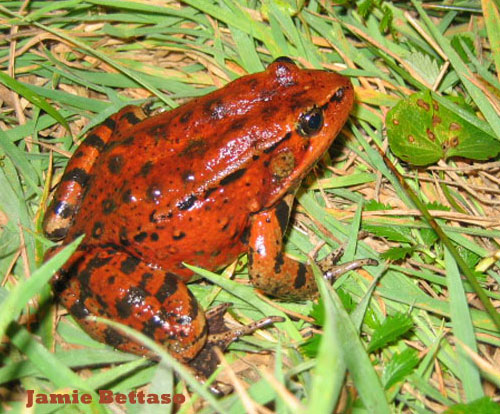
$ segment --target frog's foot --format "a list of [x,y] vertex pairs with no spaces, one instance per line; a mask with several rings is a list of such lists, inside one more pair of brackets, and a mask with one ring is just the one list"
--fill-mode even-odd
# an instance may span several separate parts
[[[219,360],[213,348],[218,347],[223,353],[231,343],[237,340],[242,336],[249,335],[259,329],[267,327],[275,323],[284,321],[284,318],[277,316],[273,316],[261,319],[250,324],[231,329],[226,326],[224,319],[224,314],[231,305],[230,303],[224,303],[207,311],[205,315],[208,323],[208,337],[204,347],[189,363],[190,367],[194,370],[195,374],[199,380],[204,381],[213,374],[219,364]],[[220,382],[216,382],[210,388],[211,392],[217,395],[225,395],[233,389],[226,384]]]
[[318,266],[323,273],[325,279],[330,282],[349,271],[354,270],[360,268],[364,266],[377,266],[378,262],[375,260],[370,258],[364,259],[360,259],[344,263],[340,265],[336,264],[343,254],[343,248],[334,251],[321,260],[317,262]]
[[151,357],[156,357],[151,351],[129,337],[101,322],[97,322],[88,316],[99,316],[124,324],[141,332],[163,346],[176,358],[182,362],[186,362],[193,358],[204,346],[207,336],[207,326],[204,314],[194,297],[183,282],[174,275],[163,270],[151,268],[139,259],[113,247],[97,247],[86,251],[81,251],[69,260],[53,281],[54,289],[60,300],[86,332],[94,338],[123,351]]

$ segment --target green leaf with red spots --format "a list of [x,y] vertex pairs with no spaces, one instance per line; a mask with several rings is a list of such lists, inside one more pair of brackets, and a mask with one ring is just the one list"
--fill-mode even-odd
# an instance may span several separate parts
[[438,160],[456,156],[479,160],[485,160],[495,156],[500,152],[500,142],[494,138],[443,106],[433,99],[429,91],[415,93],[408,98],[400,101],[396,106],[389,111],[386,117],[387,134],[392,152],[404,161],[416,165],[425,165],[437,162]]

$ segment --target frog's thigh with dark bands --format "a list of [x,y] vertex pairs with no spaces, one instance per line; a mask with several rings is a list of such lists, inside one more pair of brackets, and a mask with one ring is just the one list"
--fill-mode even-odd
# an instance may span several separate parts
[[109,344],[123,351],[150,356],[149,352],[140,345],[106,325],[84,318],[89,315],[101,316],[124,324],[142,332],[167,348],[171,354],[181,361],[187,361],[193,358],[206,343],[207,329],[204,314],[197,302],[184,283],[174,275],[165,271],[151,268],[138,259],[114,248],[95,248],[76,263],[64,269],[67,282],[58,295],[62,303],[72,314],[89,334],[96,339]]
[[316,284],[310,267],[291,259],[284,255],[282,238],[285,231],[294,195],[289,195],[270,209],[261,212],[251,216],[250,227],[248,256],[249,274],[253,285],[269,295],[284,299],[304,299],[313,297],[317,292]]
[[43,226],[49,239],[58,240],[65,237],[78,211],[82,197],[88,186],[93,165],[110,140],[121,138],[114,135],[118,129],[126,131],[133,125],[146,117],[141,108],[136,106],[127,106],[92,130],[76,151],[68,164],[52,202],[46,213]]

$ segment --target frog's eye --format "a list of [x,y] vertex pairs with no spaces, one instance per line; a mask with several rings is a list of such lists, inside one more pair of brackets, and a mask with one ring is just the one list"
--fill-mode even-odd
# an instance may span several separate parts
[[323,110],[317,107],[313,107],[312,109],[300,115],[298,123],[297,128],[298,133],[303,136],[306,137],[313,135],[321,129],[323,125]]
[[281,56],[277,58],[276,58],[273,63],[279,62],[283,62],[292,64],[296,65],[296,63],[290,58],[286,56]]

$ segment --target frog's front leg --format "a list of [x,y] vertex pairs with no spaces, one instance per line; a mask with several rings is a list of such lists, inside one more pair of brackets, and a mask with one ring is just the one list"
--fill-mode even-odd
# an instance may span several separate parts
[[129,326],[143,333],[165,347],[174,357],[183,362],[191,360],[204,347],[207,337],[207,326],[204,313],[194,297],[183,282],[174,275],[163,270],[153,269],[137,258],[125,252],[109,247],[105,248],[97,247],[85,252],[79,251],[59,273],[53,282],[56,293],[60,300],[87,333],[96,339],[123,351],[148,356],[153,356],[148,349],[107,325],[94,320],[87,316],[100,316]]
[[[248,255],[249,274],[254,286],[271,296],[292,300],[313,298],[317,293],[317,287],[311,267],[287,257],[283,252],[283,235],[286,229],[293,200],[293,196],[291,193],[273,207],[251,216]],[[338,266],[333,264],[331,255],[321,261],[320,267],[324,273],[325,278],[329,280],[347,271],[367,265],[377,265],[376,261],[369,259],[358,260]]]
[[135,124],[147,117],[139,106],[126,106],[117,113],[111,116],[90,132],[75,152],[68,164],[52,201],[45,214],[43,226],[48,238],[52,240],[59,240],[65,237],[79,208],[84,193],[87,186],[93,165],[100,154],[111,139],[120,140],[122,136],[118,131],[127,131]]

